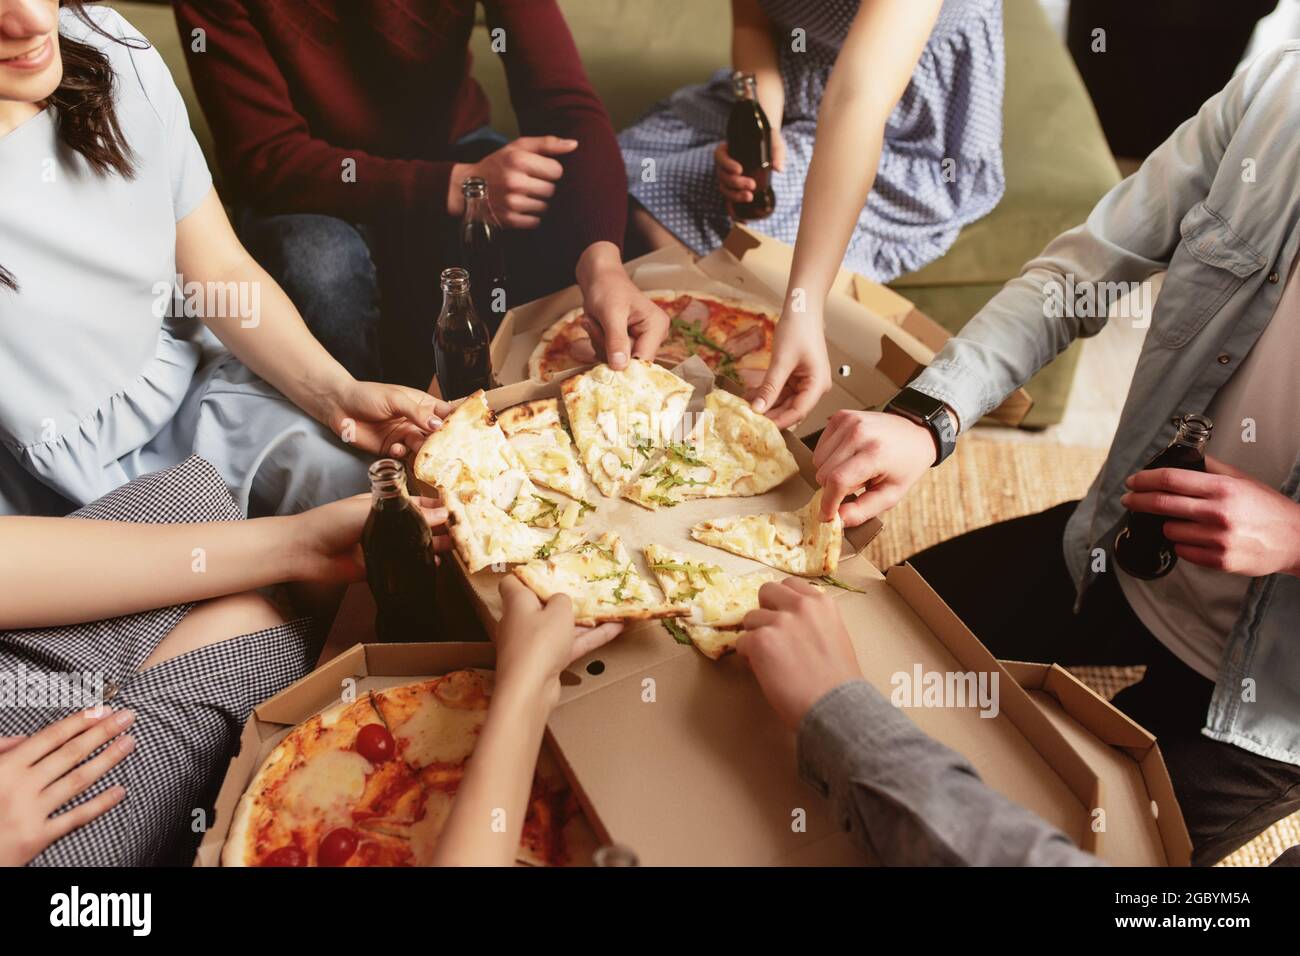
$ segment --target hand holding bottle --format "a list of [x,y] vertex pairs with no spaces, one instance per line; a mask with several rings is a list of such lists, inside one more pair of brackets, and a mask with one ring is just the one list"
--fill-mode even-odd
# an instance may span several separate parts
[[1254,577],[1279,573],[1300,576],[1300,504],[1243,472],[1212,457],[1205,456],[1206,473],[1173,467],[1144,470],[1127,479],[1128,491],[1120,501],[1131,511],[1166,516],[1162,531],[1178,557],[1208,568]]
[[[753,202],[757,182],[753,178],[745,175],[743,167],[729,152],[725,140],[718,144],[714,152],[715,167],[720,190],[725,199],[732,204]],[[786,146],[779,128],[772,128],[772,151],[771,166],[774,171],[780,172],[784,170]]]
[[564,171],[563,165],[554,157],[568,154],[578,147],[578,140],[552,136],[527,136],[518,138],[474,164],[453,164],[447,196],[448,215],[459,217],[463,215],[465,202],[460,188],[466,177],[479,177],[486,181],[492,210],[500,222],[509,229],[532,229],[538,227]]
[[[285,580],[330,584],[355,582],[366,578],[361,549],[362,533],[371,510],[372,493],[367,492],[314,508],[300,514],[276,520],[284,523],[285,547],[292,552],[286,564]],[[452,546],[446,527],[448,515],[439,498],[413,497],[412,501],[432,530],[432,549],[437,554],[449,552]]]

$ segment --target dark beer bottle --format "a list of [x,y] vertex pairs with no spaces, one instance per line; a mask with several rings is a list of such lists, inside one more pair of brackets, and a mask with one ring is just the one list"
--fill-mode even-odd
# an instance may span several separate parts
[[490,334],[495,335],[506,310],[506,278],[502,228],[490,206],[486,181],[478,176],[464,179],[462,190],[465,202],[465,211],[460,230],[461,265],[468,271],[471,278],[471,293],[478,314],[488,325]]
[[469,273],[461,267],[450,267],[441,273],[443,298],[442,308],[435,325],[434,342],[436,373],[442,396],[447,402],[462,398],[480,388],[490,389],[495,386],[491,368],[490,334],[475,310],[471,295]]
[[775,210],[776,198],[770,183],[772,167],[772,130],[770,121],[756,98],[756,78],[754,74],[737,71],[732,74],[733,91],[736,98],[729,116],[727,126],[727,148],[729,153],[742,167],[745,175],[757,182],[751,202],[730,204],[732,218],[738,220],[753,220],[766,218]]
[[[1129,511],[1116,536],[1114,548],[1115,560],[1119,567],[1134,577],[1150,580],[1162,577],[1172,570],[1177,561],[1173,546],[1163,534],[1163,525],[1169,518],[1162,515]],[[1176,436],[1168,446],[1147,464],[1144,470],[1163,468],[1179,468],[1205,472],[1205,449],[1213,427],[1211,420],[1201,415],[1188,414],[1181,419]]]
[[405,470],[402,463],[393,459],[380,459],[369,468],[372,493],[371,509],[362,533],[362,544],[368,583],[377,606],[376,630],[380,640],[386,642],[435,641],[443,639],[436,612],[436,566],[432,549],[432,531],[407,492]]

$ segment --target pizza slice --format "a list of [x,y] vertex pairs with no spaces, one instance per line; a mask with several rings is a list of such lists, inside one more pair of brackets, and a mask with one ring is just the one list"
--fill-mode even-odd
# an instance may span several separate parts
[[669,442],[662,454],[624,489],[624,497],[652,510],[662,506],[670,507],[684,500],[707,497],[741,497],[762,494],[780,485],[799,469],[780,431],[770,419],[755,412],[745,400],[722,389],[715,389],[708,396],[703,410],[683,442]]
[[560,501],[541,494],[529,477],[521,459],[508,442],[481,389],[462,401],[439,429],[428,438],[415,457],[415,476],[436,488],[450,514],[449,535],[471,574],[494,564],[509,564],[529,560],[551,537],[551,530],[559,527],[564,514]]
[[829,522],[821,522],[818,515],[823,491],[819,489],[800,511],[765,513],[710,520],[693,525],[690,533],[694,539],[794,574],[814,577],[835,574],[843,539],[843,523],[838,514]]
[[615,498],[626,483],[635,478],[665,445],[679,425],[693,391],[689,383],[663,368],[647,361],[633,359],[625,370],[616,371],[602,364],[588,372],[568,378],[561,385],[568,418],[581,461],[603,495]]
[[587,511],[595,508],[589,501],[590,483],[576,454],[572,440],[560,416],[559,399],[545,399],[524,403],[505,410],[497,418],[508,442],[520,458],[529,477],[537,484],[566,495],[574,500],[565,504],[557,526],[572,527]]
[[686,604],[666,600],[654,585],[639,574],[619,536],[613,532],[606,532],[597,538],[584,540],[567,548],[550,550],[537,559],[513,568],[513,572],[544,601],[558,593],[568,594],[573,603],[575,622],[585,627],[608,621],[633,620],[681,616],[690,611]]
[[680,640],[679,628],[702,654],[715,660],[734,649],[745,615],[759,606],[758,593],[763,584],[783,578],[779,572],[764,570],[745,575],[729,574],[720,567],[656,545],[649,545],[644,550],[649,566],[671,601],[688,603],[691,611],[687,617],[665,624],[673,635]]

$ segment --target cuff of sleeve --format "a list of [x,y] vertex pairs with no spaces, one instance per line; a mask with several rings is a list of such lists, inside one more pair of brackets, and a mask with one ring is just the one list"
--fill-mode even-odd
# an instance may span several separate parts
[[977,375],[951,360],[937,359],[908,385],[914,389],[949,405],[958,415],[960,422],[960,433],[965,433],[986,414],[998,406],[1002,400],[991,393],[984,381]]
[[895,721],[907,721],[873,686],[861,679],[840,685],[820,698],[801,720],[797,737],[797,757],[799,777],[825,797],[851,772],[861,754],[864,741],[890,737],[889,728]]
[[415,211],[421,216],[429,215],[444,216],[448,215],[447,202],[453,164],[449,162],[426,162],[417,164],[411,183],[411,194],[406,197],[406,208]]

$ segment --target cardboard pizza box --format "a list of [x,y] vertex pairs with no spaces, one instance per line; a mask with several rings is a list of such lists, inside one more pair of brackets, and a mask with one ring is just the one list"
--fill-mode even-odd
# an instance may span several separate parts
[[1003,661],[1004,667],[1059,730],[1101,776],[1102,788],[1094,822],[1102,855],[1116,865],[1150,865],[1153,860],[1169,866],[1190,866],[1192,846],[1156,739],[1059,665]]
[[[795,431],[800,438],[822,430],[832,412],[843,408],[864,409],[878,407],[921,372],[951,335],[899,294],[856,273],[842,269],[833,285],[824,313],[833,380],[831,389]],[[791,246],[737,224],[720,248],[699,260],[682,247],[669,247],[628,262],[625,267],[639,288],[696,291],[752,299],[780,312],[793,254]],[[528,380],[527,363],[543,332],[560,317],[583,302],[577,285],[507,311],[492,343],[491,359],[498,382],[505,387]],[[1012,394],[989,418],[1005,425],[1019,425],[1033,403],[1023,388]]]
[[[716,662],[675,641],[661,625],[652,621],[633,624],[613,643],[575,663],[564,675],[561,700],[548,725],[548,737],[601,842],[627,845],[648,865],[832,865],[864,862],[864,857],[838,828],[825,801],[798,782],[793,735],[778,722],[742,661],[733,655]],[[1109,752],[1086,726],[1077,740],[1034,701],[910,567],[900,566],[883,575],[861,552],[881,525],[877,521],[846,532],[846,547],[835,578],[847,588],[827,587],[841,607],[866,678],[888,696],[910,681],[920,685],[932,675],[996,689],[996,704],[984,717],[975,706],[907,706],[908,715],[927,733],[968,757],[989,785],[1053,823],[1084,849],[1118,861],[1161,865],[1179,858],[1162,844],[1104,840],[1095,811],[1106,806],[1110,764],[1097,762]],[[604,499],[588,520],[620,532],[641,573],[650,576],[639,551],[649,542],[667,545],[722,566],[729,573],[748,573],[762,565],[690,540],[687,527],[703,517],[799,508],[816,488],[810,449],[787,432],[787,444],[800,473],[767,495],[688,502],[652,513],[629,502]],[[501,611],[497,589],[505,571],[488,569],[469,575],[458,557],[454,562],[486,631],[494,633]],[[546,383],[524,381],[486,393],[487,404],[498,412],[521,402],[558,396],[560,379]],[[1153,792],[1167,822],[1179,819],[1171,791]],[[1114,712],[1100,700],[1088,706]],[[1109,729],[1110,717],[1095,724]]]

